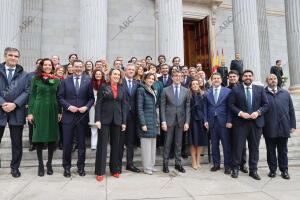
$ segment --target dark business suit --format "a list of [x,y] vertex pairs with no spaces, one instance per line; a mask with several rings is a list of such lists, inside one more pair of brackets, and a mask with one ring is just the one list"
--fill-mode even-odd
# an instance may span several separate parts
[[182,85],[183,87],[188,88],[190,83],[193,79],[189,76],[183,76],[183,80]]
[[[89,118],[88,111],[94,103],[94,97],[92,85],[91,80],[88,76],[84,75],[81,76],[80,89],[76,91],[74,83],[73,75],[66,79],[61,82],[58,93],[58,100],[60,104],[63,108],[62,123],[64,140],[63,141],[63,165],[64,169],[71,169],[71,160],[72,142],[74,135],[75,130],[78,137],[78,160],[77,165],[78,169],[84,169],[85,165],[85,153],[86,149],[85,142],[85,135],[87,130],[88,122]],[[68,110],[70,106],[74,106],[79,108],[85,106],[89,109],[84,113],[78,112],[74,113]]]
[[106,163],[107,153],[107,145],[109,137],[110,139],[110,161],[109,165],[111,174],[116,174],[119,170],[118,164],[119,156],[119,141],[121,130],[121,125],[126,123],[127,108],[126,95],[123,87],[118,83],[118,89],[117,98],[115,99],[113,94],[112,87],[110,83],[105,83],[107,84],[102,84],[97,95],[97,102],[95,110],[95,122],[101,122],[101,129],[99,130],[97,148],[96,156],[95,173],[97,176],[101,176],[105,174]]
[[158,80],[162,82],[164,87],[164,88],[169,86],[172,85],[173,82],[170,75],[167,75],[167,79],[165,82],[163,78],[165,76],[163,75],[159,77]]
[[217,67],[217,72],[221,74],[222,80],[222,86],[225,87],[228,85],[228,68],[224,66],[225,67],[221,66],[218,68]]
[[126,125],[126,129],[125,133],[120,135],[119,156],[119,167],[121,170],[122,166],[122,160],[123,156],[124,146],[126,143],[126,152],[127,166],[133,166],[134,146],[135,142],[137,139],[137,135],[136,130],[137,132],[136,121],[136,99],[137,89],[139,86],[139,82],[135,80],[132,80],[132,84],[131,82],[132,88],[130,93],[129,88],[126,80],[124,77],[122,84],[123,89],[124,87],[126,102],[127,100],[127,105],[130,107],[126,110],[128,111],[126,119],[127,119]]
[[228,110],[228,99],[230,95],[230,89],[224,87],[220,87],[218,92],[219,94],[216,103],[214,97],[214,92],[215,88],[210,88],[207,92],[204,105],[204,121],[208,123],[211,136],[213,162],[215,167],[220,167],[220,153],[219,146],[220,140],[223,146],[224,162],[224,167],[228,170],[231,166],[231,159],[230,136],[230,131],[226,127],[226,123],[232,123],[232,119],[230,110]]
[[238,72],[239,74],[239,82],[242,83],[243,66],[243,61],[241,60],[233,60],[231,61],[230,70],[234,70]]
[[[279,88],[275,94],[267,89],[265,87],[265,91],[269,102],[269,110],[265,114],[265,125],[263,129],[263,133],[267,149],[267,160],[269,168],[271,172],[275,173],[277,169],[277,163],[278,161],[280,172],[288,172],[288,158],[287,154],[288,150],[287,143],[290,136],[290,129],[296,129],[296,121],[295,112],[292,100],[290,94],[286,90]],[[276,150],[277,149],[278,154],[276,157]]]
[[242,111],[247,113],[247,103],[245,91],[243,83],[240,85],[235,87],[231,90],[231,94],[229,98],[229,107],[233,114],[233,133],[234,141],[233,160],[232,158],[233,165],[233,169],[237,170],[241,162],[242,152],[247,140],[248,141],[249,155],[249,166],[250,172],[257,172],[257,165],[259,158],[259,145],[262,132],[262,128],[265,124],[264,115],[268,109],[268,100],[263,87],[262,86],[252,85],[252,101],[250,115],[254,112],[259,110],[261,114],[254,120],[250,119],[244,119],[237,115]]
[[280,87],[281,87],[282,83],[282,79],[283,73],[282,67],[272,66],[270,70],[270,73],[276,75],[276,76],[278,80],[277,86]]

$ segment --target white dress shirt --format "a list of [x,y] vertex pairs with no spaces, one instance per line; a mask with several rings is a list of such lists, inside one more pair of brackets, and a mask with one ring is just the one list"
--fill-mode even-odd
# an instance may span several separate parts
[[5,64],[6,74],[8,78],[9,72],[8,68],[9,69],[13,69],[12,74],[12,78],[14,75],[16,67],[9,67],[6,65]]

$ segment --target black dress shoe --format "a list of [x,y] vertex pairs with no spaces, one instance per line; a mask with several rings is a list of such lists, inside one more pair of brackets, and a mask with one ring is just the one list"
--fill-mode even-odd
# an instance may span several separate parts
[[167,164],[166,166],[164,163],[163,168],[163,172],[165,173],[169,173],[169,169]]
[[236,169],[232,169],[231,177],[234,178],[238,178],[238,170]]
[[276,176],[276,172],[269,171],[271,172],[268,173],[268,177],[273,178],[277,177]]
[[80,177],[81,176],[85,176],[86,174],[84,169],[82,168],[83,169],[78,169],[77,171]]
[[17,169],[11,169],[11,173],[12,177],[17,178],[19,178],[21,175],[20,171]]
[[218,166],[214,166],[209,170],[213,172],[220,170],[220,167]]
[[47,167],[47,175],[53,175],[53,173],[52,164],[47,163],[46,165]]
[[128,170],[136,173],[140,173],[141,171],[141,170],[132,165],[127,165],[126,168],[126,170]]
[[283,171],[281,174],[281,176],[284,180],[285,179],[289,180],[290,178],[290,177],[287,171]]
[[225,168],[224,173],[225,174],[231,174],[231,169],[229,168]]
[[242,171],[244,173],[248,173],[248,169],[245,165],[241,165],[240,167],[240,171]]
[[43,175],[44,177],[44,165],[39,165],[38,168],[38,176],[42,177]]
[[29,151],[34,151],[36,149],[34,145],[31,144],[29,147]]
[[187,159],[188,157],[188,153],[184,152],[183,154],[182,152],[182,158]]
[[256,171],[252,171],[254,172],[250,172],[249,175],[251,177],[256,180],[261,180],[260,176],[258,175]]
[[63,173],[64,177],[69,178],[71,177],[71,174],[70,169],[65,169],[64,171],[64,175]]
[[175,165],[175,169],[180,172],[183,173],[185,173],[185,169],[180,165]]

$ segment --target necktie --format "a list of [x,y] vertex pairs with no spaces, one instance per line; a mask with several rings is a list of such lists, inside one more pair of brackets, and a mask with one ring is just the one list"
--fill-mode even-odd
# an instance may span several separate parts
[[14,69],[8,69],[9,73],[8,74],[8,78],[7,76],[8,80],[9,85],[11,85],[12,77],[13,79],[13,73]]
[[248,114],[252,114],[252,103],[251,98],[250,87],[246,87],[246,92],[247,96],[246,99],[247,103],[246,101],[247,105],[247,110]]
[[131,96],[132,88],[132,80],[128,80],[128,91]]
[[218,98],[218,88],[216,88],[215,90],[214,88],[214,93],[213,93],[215,104],[217,104]]
[[166,85],[167,77],[165,76],[163,76],[163,85]]
[[79,86],[79,77],[76,77],[75,85],[76,91],[77,94],[78,92],[80,87]]
[[276,90],[274,89],[272,89],[272,93],[275,94],[276,94]]
[[179,86],[175,86],[175,95],[177,105],[179,102],[179,91],[178,93]]

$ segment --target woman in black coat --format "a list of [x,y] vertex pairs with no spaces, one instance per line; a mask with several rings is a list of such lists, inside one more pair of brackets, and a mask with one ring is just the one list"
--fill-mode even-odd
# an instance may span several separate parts
[[97,99],[95,111],[95,124],[99,130],[98,133],[98,137],[96,157],[95,174],[97,175],[96,179],[99,181],[103,181],[103,175],[105,174],[107,151],[107,146],[108,140],[110,137],[110,143],[111,147],[110,154],[110,161],[109,165],[111,174],[115,177],[119,179],[118,168],[118,157],[119,139],[121,131],[125,131],[126,127],[126,108],[125,91],[121,85],[122,77],[122,71],[118,69],[111,69],[109,73],[109,78],[108,83],[102,84],[99,91],[97,95]]
[[[204,145],[205,146],[207,146],[208,140],[206,131],[204,125],[204,91],[203,80],[193,80],[192,82],[191,80],[189,87],[190,91],[191,99],[190,103],[191,109],[190,127],[188,137],[189,137],[189,141],[190,151],[192,158],[192,167],[195,169],[199,169],[201,168],[200,163],[200,155],[202,154]],[[202,83],[202,87],[200,87],[201,82]]]

